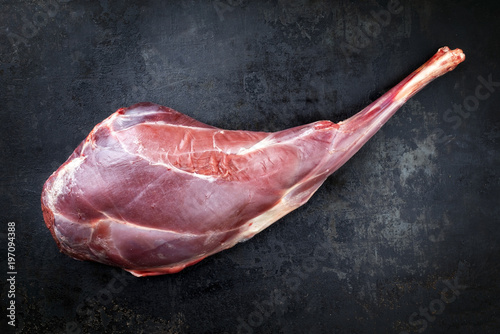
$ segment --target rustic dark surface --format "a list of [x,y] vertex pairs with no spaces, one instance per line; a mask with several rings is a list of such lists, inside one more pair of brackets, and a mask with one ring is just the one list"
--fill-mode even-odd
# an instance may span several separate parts
[[[414,332],[439,333],[499,333],[500,325],[499,139],[500,135],[499,3],[495,1],[365,1],[361,2],[220,0],[214,1],[120,1],[46,0],[42,1],[2,1],[0,16],[1,194],[0,268],[3,276],[0,333],[14,332],[7,324],[7,221],[16,222],[16,315],[17,333],[388,333]],[[121,107],[145,100],[168,106],[204,122],[221,128],[274,131],[323,119],[340,121],[354,114],[427,60],[440,46],[462,47],[467,58],[457,69],[432,83],[406,104],[356,156],[330,178],[305,206],[290,214],[254,238],[174,275],[138,279],[120,270],[95,263],[80,262],[60,254],[43,221],[39,197],[44,182],[96,124]]]

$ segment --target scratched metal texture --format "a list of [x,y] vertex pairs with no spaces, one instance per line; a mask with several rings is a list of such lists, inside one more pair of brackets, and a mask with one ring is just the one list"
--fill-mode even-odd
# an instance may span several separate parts
[[[7,323],[6,244],[7,222],[16,222],[16,333],[496,333],[500,331],[500,246],[499,211],[500,71],[498,66],[500,21],[499,1],[260,1],[238,0],[196,1],[122,1],[45,0],[41,1],[1,1],[0,22],[0,190],[0,268],[2,280],[1,333],[15,332]],[[249,241],[211,257],[175,275],[137,278],[117,269],[99,264],[76,261],[60,253],[44,224],[39,199],[43,183],[97,123],[119,108],[145,100],[168,106],[211,125],[229,129],[275,131],[323,119],[340,121],[356,113],[423,63],[443,45],[464,49],[466,61],[419,93],[399,111],[363,149],[329,179],[307,203]]]

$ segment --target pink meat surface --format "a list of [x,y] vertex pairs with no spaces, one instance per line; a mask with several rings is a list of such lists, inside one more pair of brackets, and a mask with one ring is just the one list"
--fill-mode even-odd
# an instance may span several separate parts
[[352,157],[409,98],[435,78],[455,68],[465,57],[460,49],[451,50],[444,46],[426,63],[373,103],[346,121],[336,124],[329,121],[321,121],[273,133],[225,130],[206,125],[169,108],[150,103],[141,103],[119,110],[97,125],[67,160],[45,183],[42,194],[42,209],[45,222],[61,251],[77,259],[90,260],[121,267],[137,276],[146,276],[174,273],[209,256],[250,238],[293,210],[304,204],[330,175]]

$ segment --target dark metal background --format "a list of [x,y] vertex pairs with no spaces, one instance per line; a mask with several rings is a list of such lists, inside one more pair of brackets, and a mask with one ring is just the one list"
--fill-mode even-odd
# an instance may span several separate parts
[[[0,17],[1,195],[0,199],[2,296],[0,332],[12,332],[6,321],[6,223],[13,220],[17,227],[17,316],[19,333],[371,333],[423,332],[428,333],[498,333],[500,329],[499,159],[500,71],[498,67],[500,22],[498,1],[259,1],[237,0],[197,1],[3,1]],[[274,131],[322,119],[340,121],[354,114],[423,63],[441,46],[462,47],[468,59],[455,70],[434,82],[406,104],[356,156],[326,181],[308,203],[249,241],[211,257],[175,275],[139,279],[117,269],[99,264],[79,262],[59,253],[43,221],[39,199],[43,183],[97,123],[121,107],[145,100],[172,107],[203,122],[223,128]]]

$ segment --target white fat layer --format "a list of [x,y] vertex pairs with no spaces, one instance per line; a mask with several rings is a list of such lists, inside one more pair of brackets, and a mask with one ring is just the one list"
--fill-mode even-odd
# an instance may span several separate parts
[[291,141],[295,141],[300,138],[308,136],[315,131],[312,128],[302,132],[296,136],[285,140],[278,141],[270,135],[261,140],[252,146],[248,148],[240,148],[236,154],[241,155],[252,153],[259,150],[265,149],[271,146],[278,144],[285,145]]
[[242,233],[239,240],[241,242],[245,241],[251,238],[255,235],[262,231],[284,216],[298,207],[297,205],[292,205],[283,197],[275,206],[263,213],[256,217],[252,219],[242,227]]
[[278,143],[273,139],[268,136],[258,142],[254,145],[248,148],[240,148],[236,154],[239,155],[243,155],[267,148],[272,145]]
[[168,230],[164,228],[160,228],[150,227],[145,226],[130,222],[123,219],[117,219],[119,218],[109,216],[106,212],[101,212],[106,218],[99,221],[97,224],[102,223],[114,224],[114,223],[123,225],[133,229],[137,229],[145,231],[164,233],[169,233],[176,234],[189,237],[197,237],[200,235],[194,233],[174,231],[175,230]]
[[78,170],[85,159],[85,157],[77,157],[70,161],[61,168],[57,173],[51,187],[47,191],[46,202],[49,209],[55,212],[55,204],[59,196],[68,192],[70,187],[72,187],[75,182],[75,174]]

